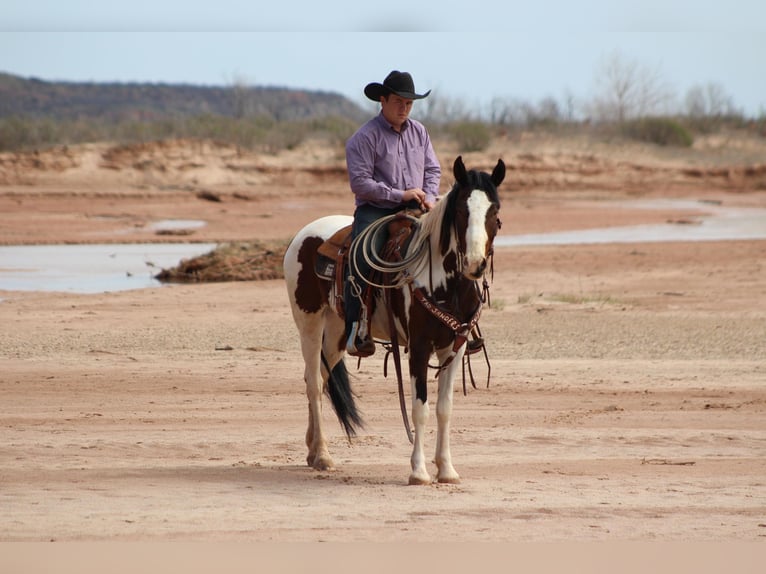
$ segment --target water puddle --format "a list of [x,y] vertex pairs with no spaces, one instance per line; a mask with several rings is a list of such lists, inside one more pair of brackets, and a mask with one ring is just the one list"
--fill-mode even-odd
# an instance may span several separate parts
[[156,287],[163,285],[153,277],[163,268],[173,267],[182,260],[207,253],[217,247],[214,243],[194,244],[172,243],[155,244],[32,245],[28,246],[0,246],[0,290],[17,291],[58,291],[82,293],[96,293]]
[[729,207],[706,202],[683,200],[649,200],[625,202],[623,205],[636,209],[659,209],[676,208],[680,210],[700,210],[701,214],[682,222],[671,222],[660,224],[652,224],[521,235],[504,235],[496,238],[495,245],[504,246],[563,245],[618,243],[716,241],[766,239],[766,208],[749,208]]

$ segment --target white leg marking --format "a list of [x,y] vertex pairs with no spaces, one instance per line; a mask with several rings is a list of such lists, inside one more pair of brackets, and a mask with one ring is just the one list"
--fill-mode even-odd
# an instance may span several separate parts
[[431,483],[431,478],[427,470],[426,465],[424,446],[425,431],[429,417],[429,405],[416,398],[415,385],[415,379],[412,377],[412,416],[414,428],[414,439],[413,449],[411,457],[411,467],[412,471],[408,481],[410,485],[423,485]]
[[450,366],[440,374],[438,383],[437,416],[437,434],[435,460],[438,469],[437,480],[441,483],[460,483],[460,478],[452,464],[450,446],[450,423],[453,405],[454,381],[458,366],[462,364],[462,349],[455,357]]

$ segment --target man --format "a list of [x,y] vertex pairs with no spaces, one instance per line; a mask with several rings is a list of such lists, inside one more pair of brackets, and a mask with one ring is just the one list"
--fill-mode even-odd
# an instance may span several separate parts
[[[426,211],[432,207],[438,198],[441,169],[426,128],[419,122],[409,118],[414,101],[429,96],[430,90],[421,95],[416,92],[411,74],[394,70],[381,83],[374,82],[365,86],[364,93],[370,99],[380,103],[381,109],[379,114],[364,124],[346,143],[346,157],[351,189],[355,196],[355,209],[352,236],[356,237],[375,220],[408,207],[419,207]],[[375,345],[367,329],[362,300],[365,284],[352,270],[346,284],[344,300],[346,316],[347,352],[354,356],[368,356],[374,353]],[[359,274],[368,276],[370,268],[364,261],[358,260]]]

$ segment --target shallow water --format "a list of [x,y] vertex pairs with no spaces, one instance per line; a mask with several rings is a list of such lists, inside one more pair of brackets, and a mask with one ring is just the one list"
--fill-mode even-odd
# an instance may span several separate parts
[[694,216],[684,223],[671,222],[660,224],[652,224],[521,235],[506,235],[498,236],[495,241],[495,246],[564,245],[610,243],[629,243],[685,241],[712,241],[766,239],[766,208],[737,208],[696,201],[682,200],[648,200],[625,202],[628,207],[638,209],[666,209],[672,207],[684,210],[695,209],[702,210],[710,215]]
[[[40,245],[30,246],[0,246],[0,290],[19,291],[62,291],[82,293],[95,293],[155,287],[163,285],[153,277],[162,269],[176,266],[181,260],[207,253],[216,247],[215,243],[197,244],[171,244]],[[671,223],[520,235],[500,235],[494,243],[498,246],[564,245],[606,243],[631,243],[673,241],[705,241],[766,239],[766,208],[739,208],[688,200],[648,200],[624,202],[625,207],[639,209],[660,209],[699,210],[701,214],[683,224]],[[180,223],[162,222],[163,228],[187,228],[191,225],[202,226],[205,222],[185,221]]]
[[195,244],[115,244],[0,246],[0,290],[19,291],[59,291],[83,293],[96,293],[155,287],[163,285],[153,277],[163,269],[175,266],[183,259],[194,257],[212,251],[217,245],[212,243]]

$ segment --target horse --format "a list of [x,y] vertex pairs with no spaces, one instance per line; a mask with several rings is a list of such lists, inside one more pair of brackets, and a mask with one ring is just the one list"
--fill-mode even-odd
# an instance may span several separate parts
[[[370,320],[371,333],[376,343],[392,342],[409,350],[408,364],[411,386],[411,411],[414,433],[409,485],[431,484],[424,451],[425,431],[429,416],[428,371],[433,355],[438,362],[436,462],[438,483],[460,483],[460,477],[453,466],[450,449],[450,420],[453,407],[453,384],[464,354],[468,335],[476,325],[484,300],[478,281],[483,278],[491,261],[494,239],[500,226],[498,188],[505,176],[505,164],[499,159],[491,174],[467,169],[459,155],[453,163],[454,185],[432,208],[417,219],[399,265],[391,265],[396,278],[377,289]],[[308,424],[305,439],[308,449],[307,464],[317,470],[331,470],[335,467],[328,450],[322,423],[322,394],[327,393],[349,441],[364,424],[356,404],[344,360],[346,336],[342,307],[337,301],[343,297],[342,286],[317,274],[318,248],[326,241],[352,222],[351,216],[329,215],[309,223],[296,234],[287,247],[284,258],[284,274],[293,318],[299,333],[308,402]],[[408,435],[410,431],[403,395],[400,388],[400,399]],[[351,249],[359,248],[360,236]],[[381,257],[372,259],[383,265]]]

